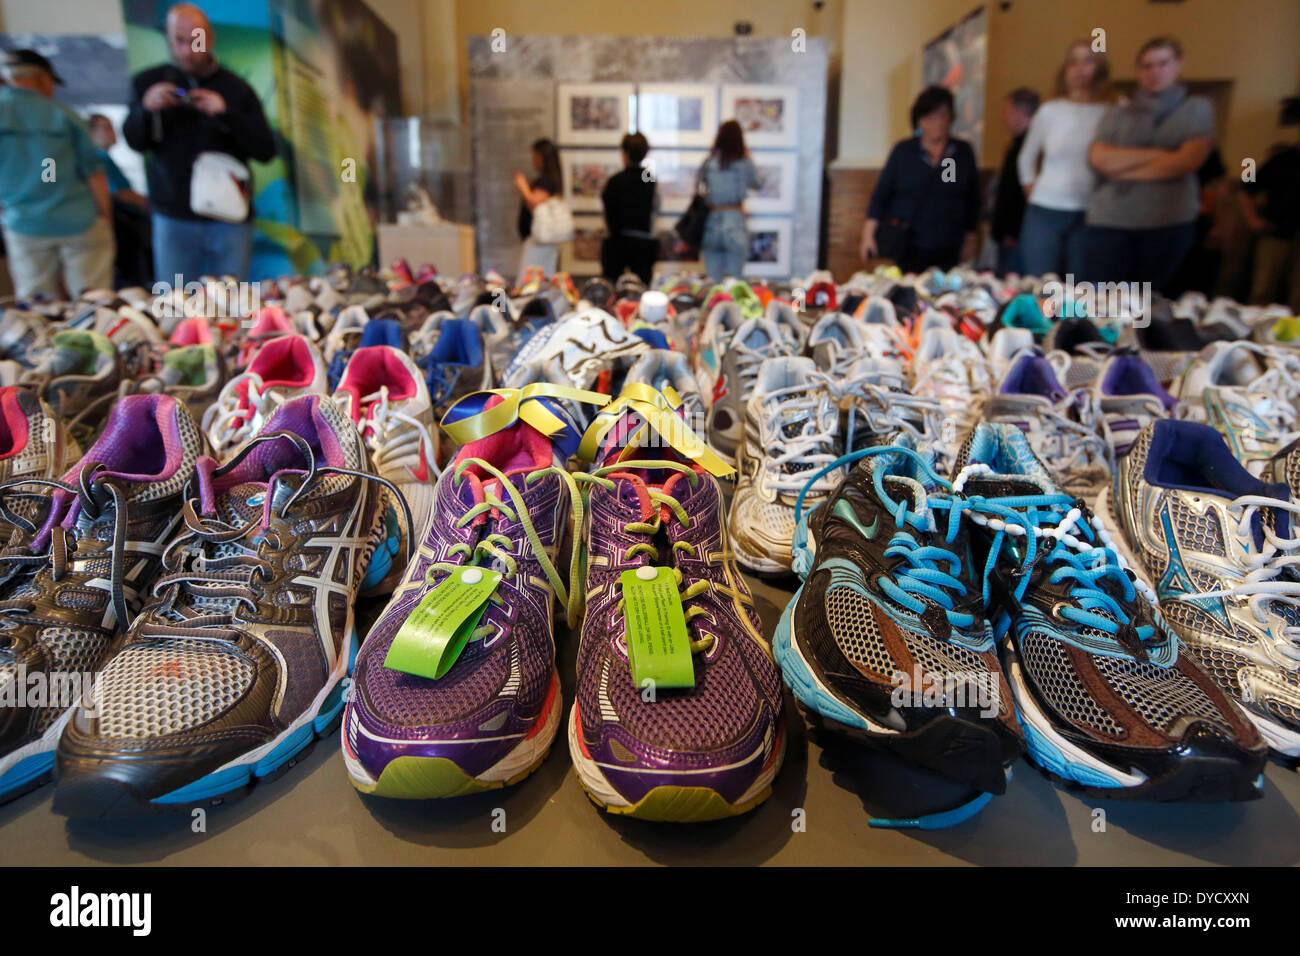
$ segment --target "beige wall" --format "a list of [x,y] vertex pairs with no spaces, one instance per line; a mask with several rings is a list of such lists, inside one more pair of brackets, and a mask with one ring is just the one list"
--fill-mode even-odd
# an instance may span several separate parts
[[59,0],[52,5],[42,0],[0,0],[0,32],[13,33],[33,33],[51,35],[125,35],[125,25],[120,2],[116,0]]
[[[819,12],[810,0],[653,0],[647,3],[599,2],[592,0],[455,0],[455,34],[456,80],[463,109],[466,103],[468,88],[467,40],[470,36],[489,35],[497,27],[516,34],[571,35],[730,36],[737,21],[749,21],[755,36],[790,36],[795,27],[804,29],[809,37],[826,37],[832,76],[837,76],[844,8],[854,0],[826,0]],[[445,25],[426,23],[426,38],[434,38]],[[425,0],[431,5],[444,6],[450,0]]]
[[[916,0],[904,3],[897,0],[845,0],[840,88],[839,145],[836,167],[881,167],[893,142],[909,133],[908,112],[921,84],[921,50],[923,45],[979,6],[979,0]],[[1031,0],[1056,8],[1056,0]]]
[[[1228,166],[1238,168],[1242,156],[1260,157],[1269,143],[1296,136],[1276,125],[1280,99],[1300,89],[1300,3],[1295,0],[1250,0],[1249,4],[1217,0],[1186,0],[1182,3],[1153,3],[1146,0],[1013,0],[1008,11],[992,0],[988,8],[989,48],[984,164],[996,166],[1009,138],[999,122],[1000,101],[1012,89],[1026,84],[1049,96],[1053,78],[1066,46],[1073,38],[1090,37],[1093,28],[1104,28],[1114,77],[1131,80],[1136,49],[1148,38],[1159,33],[1176,35],[1185,48],[1185,78],[1234,81],[1222,148]],[[979,5],[979,0],[934,0],[905,6],[893,0],[845,0],[838,167],[879,167],[893,142],[908,134],[907,110],[920,87],[920,52],[923,44]]]

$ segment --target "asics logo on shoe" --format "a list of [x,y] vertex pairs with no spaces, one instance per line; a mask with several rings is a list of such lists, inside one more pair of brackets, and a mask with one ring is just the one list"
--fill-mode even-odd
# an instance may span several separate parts
[[1229,619],[1223,598],[1210,598],[1197,596],[1200,589],[1193,582],[1185,566],[1172,524],[1168,506],[1161,507],[1160,517],[1162,529],[1170,555],[1168,567],[1155,588],[1160,599],[1175,599],[1191,605],[1204,612],[1229,635],[1235,634]]

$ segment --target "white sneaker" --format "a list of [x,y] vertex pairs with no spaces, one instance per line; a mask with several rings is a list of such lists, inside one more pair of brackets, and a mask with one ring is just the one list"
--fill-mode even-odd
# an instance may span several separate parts
[[935,443],[936,461],[941,473],[950,468],[954,461],[959,443],[980,419],[984,402],[991,388],[990,376],[986,362],[975,344],[949,327],[934,327],[924,333],[912,361],[912,392],[915,396],[936,401],[943,409],[944,421]]
[[1159,383],[1152,368],[1135,353],[1124,351],[1107,358],[1092,386],[1093,401],[1098,413],[1103,436],[1110,450],[1112,461],[1116,461],[1128,452],[1139,432],[1153,421],[1172,416],[1178,403]]
[[1030,330],[1016,327],[1001,327],[993,336],[988,349],[989,361],[994,379],[1000,382],[1005,378],[1015,360],[1023,352],[1032,352],[1036,345],[1033,334]]
[[390,593],[406,569],[396,556],[405,553],[409,541],[423,541],[434,499],[434,484],[439,474],[437,431],[431,400],[421,371],[405,353],[393,347],[380,345],[357,349],[349,361],[333,397],[357,425],[377,474],[395,485],[410,509],[413,527],[407,529],[401,508],[390,508],[390,532],[374,554],[362,588],[364,592]]
[[1109,480],[1112,472],[1108,446],[1101,436],[1097,410],[1091,393],[1086,390],[1067,391],[1059,382],[1050,363],[1040,354],[1024,353],[1015,360],[995,395],[989,397],[984,410],[984,419],[989,422],[1013,425],[1025,433],[1035,454],[1049,467],[1061,488],[1068,493],[1092,501]]
[[712,403],[714,390],[721,371],[721,362],[730,341],[745,320],[738,305],[730,300],[716,304],[706,318],[696,349],[694,360],[695,371],[701,393],[708,404]]
[[746,411],[744,439],[738,456],[738,485],[729,511],[728,528],[738,564],[759,573],[781,573],[791,570],[796,501],[808,485],[802,508],[809,509],[832,491],[844,476],[839,468],[808,483],[813,474],[836,460],[840,452],[839,413],[830,382],[818,372],[812,358],[783,356],[766,360],[760,368]]
[[258,432],[271,413],[288,399],[304,395],[328,396],[326,368],[319,350],[307,337],[291,334],[268,340],[252,358],[246,371],[229,379],[214,404],[203,414],[202,429],[219,460],[224,460],[228,454]]
[[1283,347],[1262,345],[1249,341],[1227,342],[1213,342],[1200,352],[1171,390],[1184,404],[1188,418],[1208,423],[1225,436],[1235,457],[1256,477],[1260,474],[1266,462],[1300,434],[1297,406],[1300,401],[1300,354]]
[[738,329],[723,354],[718,376],[713,386],[708,416],[707,436],[709,444],[724,458],[733,460],[742,437],[747,403],[760,367],[764,360],[781,355],[789,355],[791,351],[779,328],[767,318],[747,319]]

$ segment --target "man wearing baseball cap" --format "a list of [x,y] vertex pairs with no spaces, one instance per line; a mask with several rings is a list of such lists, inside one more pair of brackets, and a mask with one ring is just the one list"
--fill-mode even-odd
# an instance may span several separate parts
[[0,207],[9,267],[19,298],[42,295],[60,297],[60,278],[72,297],[90,289],[111,288],[115,251],[111,219],[111,201],[104,169],[88,131],[78,116],[53,100],[54,87],[63,83],[48,60],[35,50],[23,49],[6,53],[2,69],[7,85],[0,88],[0,135],[4,135],[5,149],[0,150]]

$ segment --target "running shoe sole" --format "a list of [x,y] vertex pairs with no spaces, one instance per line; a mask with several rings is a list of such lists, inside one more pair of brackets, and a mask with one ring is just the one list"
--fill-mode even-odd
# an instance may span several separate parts
[[[349,734],[344,736],[343,753],[350,780],[355,789],[366,795],[399,799],[442,799],[511,786],[527,778],[545,762],[557,734],[563,706],[558,675],[555,671],[541,716],[516,747],[489,769],[476,776],[468,775],[453,759],[443,756],[402,755],[391,760],[375,779],[365,770],[354,755],[355,745]],[[411,744],[415,747],[447,749],[459,743],[474,744],[478,741],[420,741],[392,741]]]
[[[1241,709],[1256,727],[1274,755],[1289,769],[1300,770],[1300,734],[1242,705]],[[1120,554],[1136,577],[1150,588],[1150,582],[1129,548],[1126,540],[1119,530],[1118,520],[1111,506],[1110,489],[1106,488],[1099,493],[1094,506],[1094,514],[1098,516],[1113,548]],[[1197,653],[1191,648],[1193,655]]]
[[1008,676],[1026,738],[1030,761],[1052,779],[1089,796],[1109,799],[1154,802],[1216,803],[1248,801],[1262,797],[1262,773],[1245,767],[1241,760],[1225,754],[1182,755],[1171,772],[1155,778],[1124,771],[1101,761],[1056,733],[1028,690],[1016,655],[1008,646],[1006,653]]
[[[778,727],[775,748],[753,784],[734,804],[713,788],[678,784],[657,785],[633,804],[620,795],[585,749],[577,732],[578,710],[576,705],[571,709],[568,724],[568,740],[571,757],[578,781],[589,798],[597,807],[611,814],[658,822],[705,822],[743,815],[754,809],[771,795],[773,781],[783,762],[786,745],[784,727]],[[648,771],[660,776],[676,776],[686,780],[692,775],[689,771]],[[716,773],[719,768],[708,768],[698,773]],[[762,759],[760,753],[749,760]],[[620,767],[621,772],[636,772]]]

